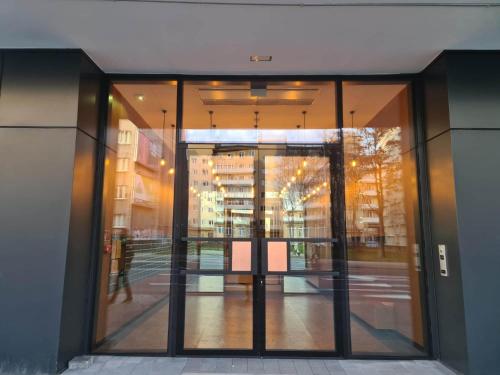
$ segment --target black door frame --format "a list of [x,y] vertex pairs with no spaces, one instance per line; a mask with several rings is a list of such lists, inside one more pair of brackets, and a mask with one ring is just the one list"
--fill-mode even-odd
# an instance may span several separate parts
[[[338,208],[343,206],[338,193],[342,184],[339,158],[341,154],[341,147],[340,143],[308,145],[298,144],[293,145],[287,144],[192,144],[179,142],[177,146],[177,155],[181,158],[178,170],[188,171],[188,150],[211,150],[230,147],[233,151],[252,149],[256,151],[254,162],[255,168],[254,222],[255,226],[255,236],[244,240],[253,240],[257,247],[256,252],[257,268],[253,274],[253,349],[184,349],[184,340],[186,297],[186,278],[192,271],[186,272],[187,260],[188,194],[183,193],[181,197],[175,197],[186,201],[182,203],[182,211],[175,211],[179,220],[175,224],[178,229],[174,239],[174,246],[176,250],[176,265],[171,274],[176,276],[174,286],[177,304],[176,314],[170,321],[176,321],[176,327],[170,331],[170,336],[175,336],[175,355],[199,355],[293,357],[336,357],[345,355],[344,339],[348,334],[347,314],[345,316],[346,292],[346,261],[342,238],[343,210]],[[262,244],[270,239],[264,238],[260,224],[261,185],[263,167],[261,157],[267,154],[291,156],[323,155],[329,157],[330,167],[331,231],[336,240],[332,250],[332,262],[336,268],[329,273],[333,279],[333,314],[332,318],[334,329],[335,351],[309,350],[265,350],[266,335],[265,320],[266,274],[263,269]],[[181,192],[189,192],[189,176],[187,172],[176,176],[176,188],[178,183]],[[299,272],[287,272],[286,274],[303,275]],[[211,274],[210,270],[198,273]]]

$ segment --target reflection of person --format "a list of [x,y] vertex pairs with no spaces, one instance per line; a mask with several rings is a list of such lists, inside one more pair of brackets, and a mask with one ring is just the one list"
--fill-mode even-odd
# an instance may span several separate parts
[[320,257],[316,248],[314,248],[313,253],[310,258],[311,267],[313,270],[317,270],[319,267],[319,263]]
[[247,301],[250,300],[251,296],[252,287],[253,277],[250,275],[238,275],[238,283],[241,284],[245,285],[246,293],[245,291]]
[[118,262],[118,274],[115,280],[113,289],[113,293],[110,299],[109,303],[114,303],[120,291],[120,280],[122,280],[122,284],[125,289],[127,297],[123,302],[126,303],[132,301],[133,298],[128,276],[128,273],[130,269],[134,254],[133,251],[130,251],[127,246],[127,237],[126,233],[121,235],[120,242],[120,249],[121,247],[120,256]]

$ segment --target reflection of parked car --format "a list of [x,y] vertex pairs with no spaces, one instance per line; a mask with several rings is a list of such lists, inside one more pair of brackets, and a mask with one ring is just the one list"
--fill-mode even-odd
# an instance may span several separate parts
[[370,240],[366,242],[366,247],[369,247],[374,248],[379,246],[379,245],[378,241],[374,240]]

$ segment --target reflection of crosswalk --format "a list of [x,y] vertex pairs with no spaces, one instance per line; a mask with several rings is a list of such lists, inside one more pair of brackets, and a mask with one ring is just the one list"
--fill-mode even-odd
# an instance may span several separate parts
[[[351,274],[349,277],[349,292],[357,297],[382,299],[389,300],[406,300],[411,299],[411,293],[408,276],[367,274]],[[358,267],[355,271],[360,272],[368,272],[371,270],[366,270]],[[399,272],[403,272],[406,270],[401,270]]]

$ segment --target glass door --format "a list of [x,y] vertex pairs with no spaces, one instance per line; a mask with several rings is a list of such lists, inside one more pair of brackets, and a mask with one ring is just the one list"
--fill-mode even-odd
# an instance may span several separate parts
[[259,166],[261,170],[259,204],[259,222],[261,250],[260,276],[264,281],[264,347],[267,352],[333,352],[337,350],[335,322],[335,291],[341,265],[338,261],[337,243],[334,228],[336,214],[332,204],[334,200],[332,187],[335,160],[333,151],[328,148],[318,147],[284,147],[280,149],[264,149],[259,152]]
[[187,236],[184,241],[186,255],[184,305],[183,350],[242,350],[253,351],[255,331],[254,326],[255,279],[257,263],[257,238],[255,228],[255,190],[257,178],[256,157],[257,148],[225,147],[209,147],[201,148],[187,148],[188,186],[188,194]]
[[303,352],[335,354],[338,348],[336,326],[335,300],[340,266],[336,240],[333,183],[334,153],[326,147],[319,147],[261,146],[257,147],[207,146],[196,148],[189,146],[186,150],[187,164],[188,205],[186,235],[183,239],[184,256],[182,301],[183,307],[182,352],[211,351],[234,351],[258,354],[281,354]]

